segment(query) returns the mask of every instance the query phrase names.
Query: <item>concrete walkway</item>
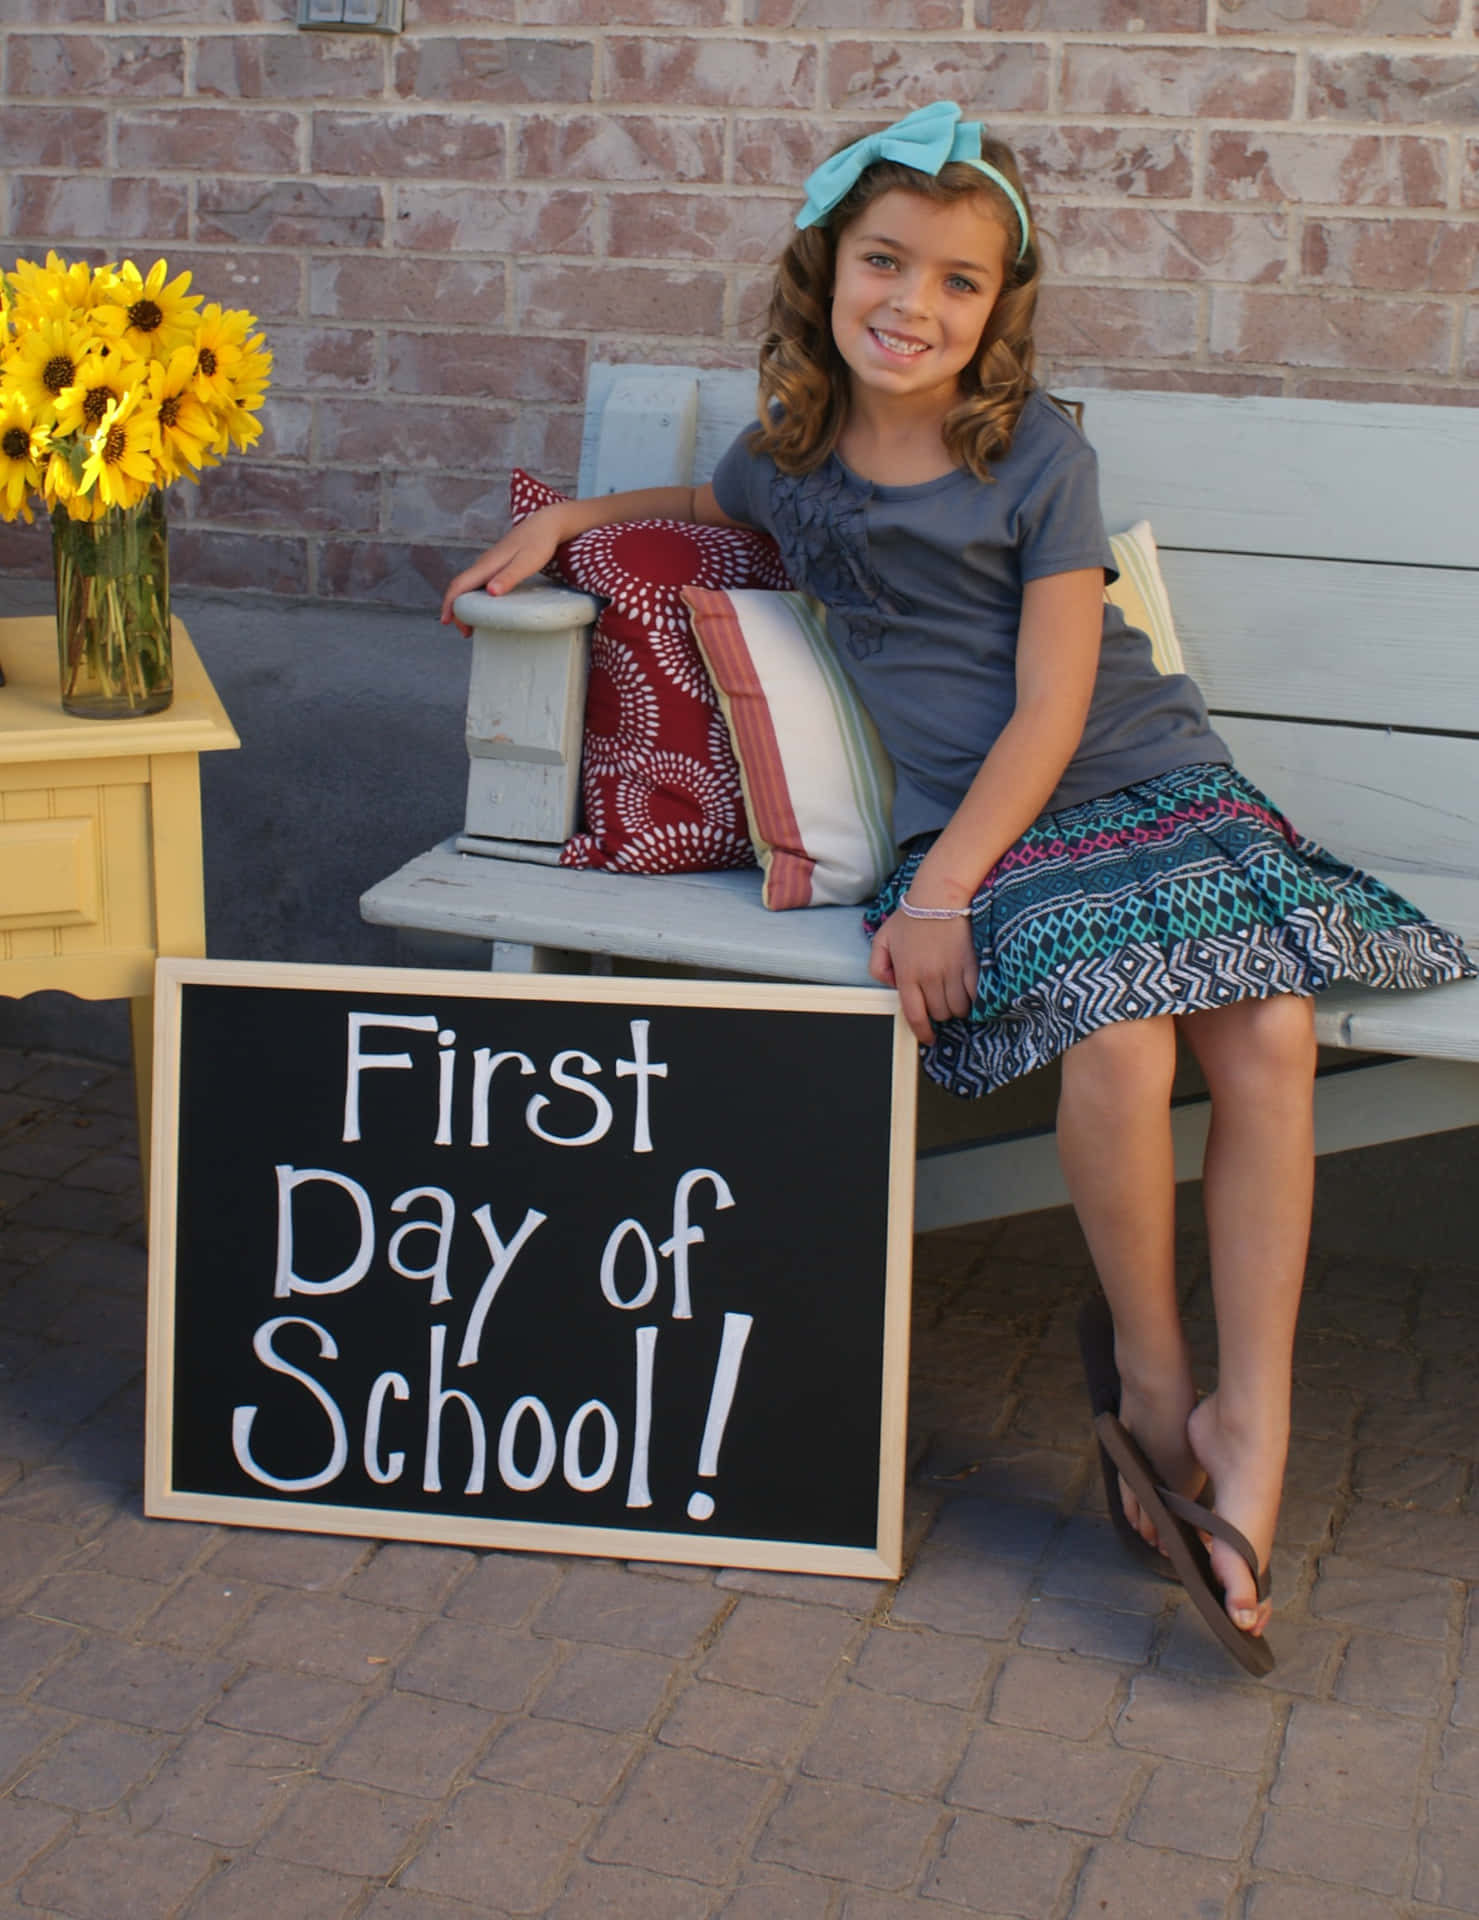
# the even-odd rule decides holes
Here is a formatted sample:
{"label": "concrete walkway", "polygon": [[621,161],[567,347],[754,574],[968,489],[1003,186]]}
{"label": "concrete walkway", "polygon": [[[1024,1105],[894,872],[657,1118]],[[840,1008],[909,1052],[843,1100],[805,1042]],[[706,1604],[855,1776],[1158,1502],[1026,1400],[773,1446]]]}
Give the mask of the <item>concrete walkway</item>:
{"label": "concrete walkway", "polygon": [[[1479,1521],[1473,1477],[1479,1454],[1479,1133],[1456,1134],[1322,1161],[1316,1239],[1298,1359],[1297,1439],[1276,1574],[1275,1675],[1247,1682],[1217,1650],[1177,1591],[1129,1572],[1104,1520],[1071,1330],[1090,1276],[1072,1219],[1056,1212],[918,1242],[910,1569],[899,1586],[466,1551],[144,1521],[139,1506],[145,1270],[127,1073],[101,1062],[12,1049],[0,1059],[0,1915],[84,1920],[456,1920],[512,1914],[562,1920],[943,1920],[954,1913],[1053,1920],[1364,1920],[1479,1911]],[[1208,1328],[1196,1190],[1184,1189],[1183,1263],[1199,1338]]]}

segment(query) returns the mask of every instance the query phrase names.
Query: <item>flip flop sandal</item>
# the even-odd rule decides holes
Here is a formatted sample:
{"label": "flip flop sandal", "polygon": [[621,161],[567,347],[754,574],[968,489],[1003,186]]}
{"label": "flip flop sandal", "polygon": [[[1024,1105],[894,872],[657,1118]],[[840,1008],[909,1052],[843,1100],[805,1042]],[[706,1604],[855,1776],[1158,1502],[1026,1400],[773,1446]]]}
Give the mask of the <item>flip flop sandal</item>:
{"label": "flip flop sandal", "polygon": [[1237,1627],[1225,1610],[1225,1591],[1217,1579],[1199,1533],[1210,1532],[1233,1546],[1252,1571],[1260,1602],[1270,1592],[1269,1569],[1259,1569],[1254,1549],[1243,1534],[1215,1512],[1164,1487],[1144,1452],[1114,1414],[1106,1411],[1097,1415],[1094,1426],[1105,1449],[1151,1519],[1192,1602],[1223,1646],[1248,1672],[1260,1677],[1271,1671],[1276,1660],[1264,1637]]}
{"label": "flip flop sandal", "polygon": [[[1114,1356],[1114,1329],[1109,1307],[1103,1295],[1098,1293],[1081,1309],[1077,1327],[1079,1347],[1093,1414],[1119,1415],[1121,1384]],[[1100,1462],[1109,1517],[1122,1547],[1139,1568],[1167,1581],[1179,1583],[1180,1577],[1169,1556],[1146,1540],[1127,1518],[1120,1489],[1120,1475],[1101,1439],[1099,1446]]]}

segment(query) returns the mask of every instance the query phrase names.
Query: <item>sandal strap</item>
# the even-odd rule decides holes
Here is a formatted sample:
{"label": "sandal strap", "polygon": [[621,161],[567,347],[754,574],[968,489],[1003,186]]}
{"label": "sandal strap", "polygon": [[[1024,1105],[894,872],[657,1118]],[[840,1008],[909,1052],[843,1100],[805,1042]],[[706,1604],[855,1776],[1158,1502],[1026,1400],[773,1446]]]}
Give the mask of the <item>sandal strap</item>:
{"label": "sandal strap", "polygon": [[1271,1566],[1260,1569],[1255,1551],[1245,1535],[1231,1523],[1211,1509],[1161,1486],[1158,1490],[1163,1502],[1173,1514],[1201,1532],[1213,1534],[1233,1547],[1243,1559],[1254,1577],[1256,1594],[1260,1602],[1268,1597],[1271,1587]]}

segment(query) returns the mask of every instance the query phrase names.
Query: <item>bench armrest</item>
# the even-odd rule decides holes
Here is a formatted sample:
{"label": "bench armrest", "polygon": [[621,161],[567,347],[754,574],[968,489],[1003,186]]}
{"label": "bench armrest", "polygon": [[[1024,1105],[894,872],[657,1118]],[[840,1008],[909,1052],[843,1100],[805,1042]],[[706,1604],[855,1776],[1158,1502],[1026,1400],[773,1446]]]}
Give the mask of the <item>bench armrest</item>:
{"label": "bench armrest", "polygon": [[453,609],[455,618],[476,631],[541,633],[566,632],[595,620],[600,604],[593,596],[539,581],[525,581],[504,595],[494,597],[479,589],[458,596]]}

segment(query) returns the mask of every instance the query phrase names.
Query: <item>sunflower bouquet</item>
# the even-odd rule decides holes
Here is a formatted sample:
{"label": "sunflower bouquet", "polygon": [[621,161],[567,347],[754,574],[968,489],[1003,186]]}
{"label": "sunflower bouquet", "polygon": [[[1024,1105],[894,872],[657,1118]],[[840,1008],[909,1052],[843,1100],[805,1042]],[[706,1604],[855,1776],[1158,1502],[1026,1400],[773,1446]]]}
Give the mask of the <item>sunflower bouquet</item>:
{"label": "sunflower bouquet", "polygon": [[233,447],[246,449],[256,442],[272,359],[249,311],[204,304],[187,271],[171,279],[161,258],[145,274],[131,261],[94,267],[48,253],[44,265],[22,259],[0,279],[0,520],[34,519],[33,502],[51,512],[64,704],[80,711],[138,713],[169,704],[168,587],[162,489],[219,463]]}

